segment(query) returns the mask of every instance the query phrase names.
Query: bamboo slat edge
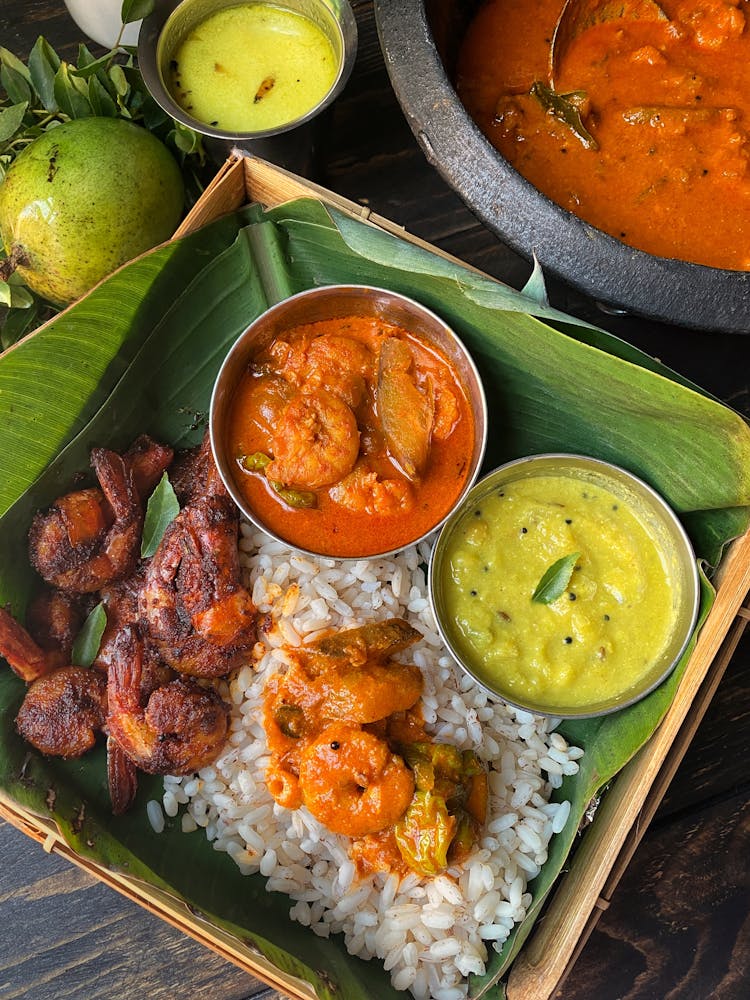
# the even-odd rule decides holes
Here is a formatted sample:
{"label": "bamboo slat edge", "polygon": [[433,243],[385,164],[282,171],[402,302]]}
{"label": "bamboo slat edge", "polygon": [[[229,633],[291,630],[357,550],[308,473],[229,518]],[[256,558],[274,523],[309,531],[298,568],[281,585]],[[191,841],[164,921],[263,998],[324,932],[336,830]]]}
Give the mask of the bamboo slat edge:
{"label": "bamboo slat edge", "polygon": [[[508,989],[508,1000],[546,1000],[572,965],[577,943],[583,938],[587,923],[631,831],[671,747],[680,734],[681,724],[692,709],[684,682],[691,675],[690,690],[695,696],[712,663],[711,653],[717,651],[750,587],[750,532],[734,543],[722,566],[722,584],[675,700],[656,735],[617,779],[586,838],[577,851],[570,872],[563,879],[544,922],[514,962]],[[92,875],[257,978],[299,1000],[316,1000],[310,985],[285,974],[233,936],[199,919],[180,901],[137,880],[113,872],[76,855],[49,820],[28,812],[5,797],[0,789],[0,816],[23,832]],[[237,155],[229,158],[206,190],[200,204],[186,217],[175,236],[182,236],[243,204],[247,198],[272,206],[293,198],[313,195],[358,218],[479,274],[480,270],[405,232],[403,228],[361,206],[255,158]],[[638,766],[650,777],[640,801],[623,816],[619,814],[637,784]],[[609,825],[601,820],[609,801],[620,804],[610,821],[617,821],[617,840],[611,840]],[[595,878],[582,899],[575,900],[582,880],[591,872]],[[552,929],[550,914],[575,921],[568,927]],[[605,840],[609,845],[604,860],[599,857]],[[533,957],[546,951],[541,960],[535,963]]]}
{"label": "bamboo slat edge", "polygon": [[546,1000],[551,996],[566,970],[610,872],[633,825],[638,819],[649,791],[655,781],[726,635],[750,587],[750,532],[732,544],[726,558],[721,585],[672,703],[659,727],[650,740],[620,773],[599,807],[595,820],[576,849],[570,868],[553,897],[543,920],[513,964],[508,981],[507,1000]]}
{"label": "bamboo slat edge", "polygon": [[655,782],[650,789],[636,822],[631,828],[594,906],[556,987],[560,987],[571,972],[585,945],[612,899],[620,880],[624,875],[664,796],[711,702],[748,623],[748,618],[738,616],[733,623],[717,657],[712,664],[698,695],[694,701],[688,718],[680,731],[680,735],[671,748]]}
{"label": "bamboo slat edge", "polygon": [[309,983],[284,973],[259,952],[239,938],[213,924],[176,897],[143,881],[113,871],[80,856],[68,845],[51,819],[37,815],[16,804],[0,790],[0,817],[41,845],[47,853],[57,854],[143,908],[273,988],[282,991],[295,1000],[316,1000],[316,993]]}

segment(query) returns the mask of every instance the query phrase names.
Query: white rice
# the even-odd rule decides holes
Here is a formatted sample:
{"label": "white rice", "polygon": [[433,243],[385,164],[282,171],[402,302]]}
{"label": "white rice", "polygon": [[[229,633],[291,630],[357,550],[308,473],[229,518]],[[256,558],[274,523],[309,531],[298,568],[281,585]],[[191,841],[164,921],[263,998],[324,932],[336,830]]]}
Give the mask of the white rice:
{"label": "white rice", "polygon": [[[301,556],[244,523],[240,545],[248,586],[259,609],[272,615],[275,624],[256,647],[257,667],[238,670],[225,694],[233,706],[228,744],[216,762],[195,776],[165,779],[163,810],[170,817],[183,807],[182,828],[186,833],[202,827],[216,850],[228,852],[243,874],[259,872],[267,878],[266,889],[287,894],[295,901],[289,915],[322,937],[342,932],[348,952],[365,959],[379,958],[397,990],[409,990],[416,999],[455,1000],[467,996],[467,975],[484,973],[489,949],[500,949],[515,923],[523,919],[532,899],[526,884],[545,864],[550,838],[564,828],[571,804],[548,802],[553,788],[561,786],[563,775],[575,773],[582,750],[569,747],[550,721],[495,701],[457,668],[442,644],[426,599],[425,567],[430,547],[424,543],[387,559],[340,562]],[[396,616],[406,618],[424,637],[403,655],[424,672],[423,717],[433,738],[473,750],[489,766],[489,818],[482,838],[467,861],[434,878],[379,873],[360,878],[347,853],[348,839],[328,832],[304,807],[293,812],[276,805],[263,780],[269,757],[261,716],[264,685],[271,674],[286,667],[283,645],[298,645],[326,629],[347,627]],[[148,805],[155,828],[164,823],[163,816]]]}

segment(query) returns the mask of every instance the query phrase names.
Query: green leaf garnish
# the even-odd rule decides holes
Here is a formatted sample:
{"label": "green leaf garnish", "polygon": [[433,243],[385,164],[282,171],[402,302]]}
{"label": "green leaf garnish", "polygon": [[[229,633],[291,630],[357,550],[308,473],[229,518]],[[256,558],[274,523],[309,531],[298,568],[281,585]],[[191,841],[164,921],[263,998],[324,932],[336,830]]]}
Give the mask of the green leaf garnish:
{"label": "green leaf garnish", "polygon": [[166,471],[149,498],[146,511],[141,547],[141,558],[148,558],[155,553],[169,524],[179,515],[180,506]]}
{"label": "green leaf garnish", "polygon": [[564,94],[559,94],[542,81],[535,81],[532,85],[530,93],[537,99],[544,109],[563,124],[569,127],[581,142],[585,148],[595,150],[599,148],[596,139],[588,131],[583,124],[580,111],[580,107],[586,96],[585,91],[576,91]]}
{"label": "green leaf garnish", "polygon": [[575,565],[581,554],[580,551],[560,558],[545,571],[532,595],[531,600],[536,603],[549,604],[559,598],[565,591],[570,581]]}
{"label": "green leaf garnish", "polygon": [[73,644],[71,656],[72,665],[90,668],[99,651],[102,636],[107,624],[107,617],[103,602],[100,602],[88,615]]}

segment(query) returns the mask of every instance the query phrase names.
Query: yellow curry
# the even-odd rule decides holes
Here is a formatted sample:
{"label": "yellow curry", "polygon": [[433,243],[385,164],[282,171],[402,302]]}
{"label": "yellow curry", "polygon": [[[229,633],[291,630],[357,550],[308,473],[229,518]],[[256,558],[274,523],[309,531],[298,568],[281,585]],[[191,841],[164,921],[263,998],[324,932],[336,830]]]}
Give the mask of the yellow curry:
{"label": "yellow curry", "polygon": [[247,3],[216,11],[195,27],[180,45],[171,64],[171,90],[178,103],[195,119],[226,131],[243,132],[261,132],[282,126],[305,115],[325,98],[336,79],[338,63],[333,47],[323,30],[307,17],[287,9],[264,3]]}
{"label": "yellow curry", "polygon": [[[444,589],[445,608],[458,652],[480,680],[517,702],[560,710],[599,705],[631,688],[648,671],[670,639],[675,619],[670,575],[651,532],[632,507],[598,484],[557,474],[530,477],[506,484],[471,507],[449,538],[444,557],[449,574]],[[553,586],[540,594],[551,573]]]}

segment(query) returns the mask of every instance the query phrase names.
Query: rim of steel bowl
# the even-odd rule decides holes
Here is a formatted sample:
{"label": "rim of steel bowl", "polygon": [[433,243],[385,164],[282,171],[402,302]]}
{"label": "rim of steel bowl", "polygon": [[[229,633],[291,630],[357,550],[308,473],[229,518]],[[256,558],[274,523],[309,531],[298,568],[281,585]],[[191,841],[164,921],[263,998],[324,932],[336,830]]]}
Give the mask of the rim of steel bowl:
{"label": "rim of steel bowl", "polygon": [[551,273],[607,307],[686,327],[730,333],[750,333],[750,272],[731,271],[659,257],[627,246],[559,207],[525,180],[489,143],[461,104],[437,46],[428,10],[468,8],[468,3],[426,3],[422,0],[375,0],[377,27],[391,83],[410,126],[429,161],[478,218],[505,243],[530,260],[534,253],[546,272]]}

